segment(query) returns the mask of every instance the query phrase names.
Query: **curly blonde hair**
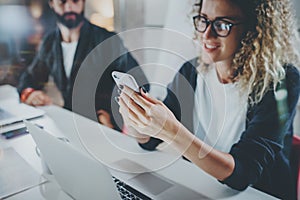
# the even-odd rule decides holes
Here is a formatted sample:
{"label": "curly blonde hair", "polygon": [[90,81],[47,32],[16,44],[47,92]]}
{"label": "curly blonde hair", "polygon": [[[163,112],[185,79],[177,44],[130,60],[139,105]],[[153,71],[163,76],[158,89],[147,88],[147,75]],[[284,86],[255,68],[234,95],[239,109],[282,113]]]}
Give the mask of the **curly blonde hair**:
{"label": "curly blonde hair", "polygon": [[[241,47],[236,53],[233,60],[233,69],[234,73],[232,77],[232,81],[237,81],[241,92],[245,94],[247,92],[251,104],[259,103],[269,89],[275,89],[280,82],[285,78],[285,66],[291,63],[297,66],[299,65],[299,34],[296,27],[295,16],[293,12],[290,0],[230,0],[239,6],[248,18],[248,31],[241,43]],[[201,8],[197,10],[201,11],[202,0],[196,4]]]}

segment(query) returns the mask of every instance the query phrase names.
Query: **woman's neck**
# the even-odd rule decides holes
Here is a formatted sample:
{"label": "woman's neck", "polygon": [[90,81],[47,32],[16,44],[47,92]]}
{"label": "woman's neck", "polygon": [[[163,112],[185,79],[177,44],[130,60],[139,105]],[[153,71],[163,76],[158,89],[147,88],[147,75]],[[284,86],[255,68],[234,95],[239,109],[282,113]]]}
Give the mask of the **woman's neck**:
{"label": "woman's neck", "polygon": [[218,77],[219,81],[224,84],[231,83],[233,82],[232,77],[233,72],[231,66],[232,65],[227,63],[221,62],[223,63],[217,63],[215,64]]}

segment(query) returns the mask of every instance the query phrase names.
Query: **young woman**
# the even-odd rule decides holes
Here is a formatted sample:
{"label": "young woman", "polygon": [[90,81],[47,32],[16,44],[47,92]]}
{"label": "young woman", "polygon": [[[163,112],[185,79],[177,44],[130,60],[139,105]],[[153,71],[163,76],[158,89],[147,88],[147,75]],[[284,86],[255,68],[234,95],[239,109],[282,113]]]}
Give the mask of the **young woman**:
{"label": "young woman", "polygon": [[120,111],[126,125],[139,133],[128,132],[138,138],[140,145],[146,149],[153,150],[163,141],[171,145],[193,163],[222,182],[235,189],[242,190],[252,185],[256,188],[283,199],[291,199],[295,193],[289,162],[289,152],[293,130],[292,126],[300,89],[299,70],[293,66],[298,64],[298,54],[296,50],[296,45],[298,41],[297,33],[291,13],[289,0],[202,0],[196,4],[199,8],[197,15],[193,17],[197,37],[202,45],[202,49],[199,57],[183,65],[179,72],[169,86],[168,95],[163,103],[149,96],[141,90],[140,95],[123,85],[119,99]]}

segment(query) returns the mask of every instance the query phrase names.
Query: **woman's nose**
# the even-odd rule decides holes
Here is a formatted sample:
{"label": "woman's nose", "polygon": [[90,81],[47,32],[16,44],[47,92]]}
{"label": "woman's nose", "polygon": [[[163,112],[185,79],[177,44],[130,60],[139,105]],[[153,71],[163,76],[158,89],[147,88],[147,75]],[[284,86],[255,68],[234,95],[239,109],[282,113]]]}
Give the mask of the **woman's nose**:
{"label": "woman's nose", "polygon": [[217,37],[217,36],[214,30],[213,29],[212,24],[209,24],[206,30],[203,34],[202,37],[205,39],[207,39],[211,37]]}

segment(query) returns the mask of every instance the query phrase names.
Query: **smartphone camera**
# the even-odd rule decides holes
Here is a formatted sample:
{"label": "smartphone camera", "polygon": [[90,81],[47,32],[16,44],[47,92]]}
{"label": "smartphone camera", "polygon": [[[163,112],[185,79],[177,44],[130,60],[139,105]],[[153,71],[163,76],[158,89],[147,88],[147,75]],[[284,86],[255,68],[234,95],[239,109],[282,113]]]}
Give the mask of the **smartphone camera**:
{"label": "smartphone camera", "polygon": [[119,79],[119,77],[118,76],[114,74],[113,77],[117,79]]}

